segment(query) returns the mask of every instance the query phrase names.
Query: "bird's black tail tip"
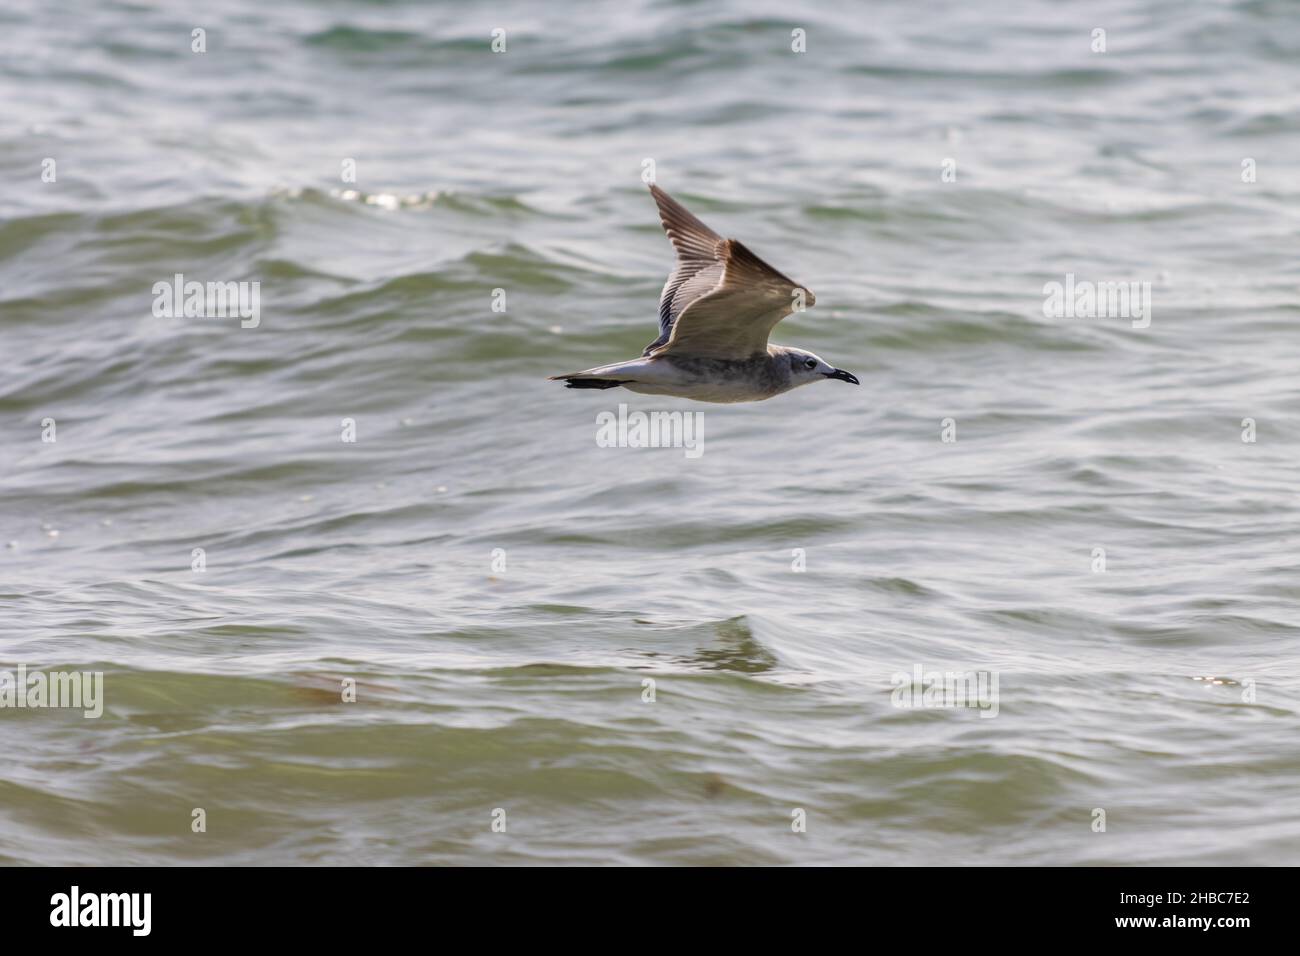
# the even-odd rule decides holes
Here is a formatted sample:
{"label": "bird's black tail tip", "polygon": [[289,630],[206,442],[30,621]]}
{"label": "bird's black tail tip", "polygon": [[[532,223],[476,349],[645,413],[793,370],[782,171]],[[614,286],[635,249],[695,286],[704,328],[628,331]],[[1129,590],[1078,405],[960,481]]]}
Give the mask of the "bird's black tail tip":
{"label": "bird's black tail tip", "polygon": [[603,379],[570,377],[561,379],[567,388],[580,389],[598,389],[603,390],[618,387],[628,383],[626,381]]}

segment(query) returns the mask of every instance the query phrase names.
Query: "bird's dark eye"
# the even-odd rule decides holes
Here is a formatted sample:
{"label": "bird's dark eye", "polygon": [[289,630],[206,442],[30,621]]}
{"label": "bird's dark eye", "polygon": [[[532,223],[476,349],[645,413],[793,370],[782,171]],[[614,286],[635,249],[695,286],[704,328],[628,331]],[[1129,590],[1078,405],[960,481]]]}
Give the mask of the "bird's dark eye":
{"label": "bird's dark eye", "polygon": [[804,365],[806,369],[811,370],[816,369],[818,362],[814,359],[809,358],[805,361]]}

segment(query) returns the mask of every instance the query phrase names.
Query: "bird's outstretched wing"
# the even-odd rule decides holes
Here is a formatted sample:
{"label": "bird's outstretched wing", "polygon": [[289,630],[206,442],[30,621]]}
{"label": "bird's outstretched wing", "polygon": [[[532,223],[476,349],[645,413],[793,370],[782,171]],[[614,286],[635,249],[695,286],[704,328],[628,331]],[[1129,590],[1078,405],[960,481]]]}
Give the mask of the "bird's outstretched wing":
{"label": "bird's outstretched wing", "polygon": [[812,306],[815,296],[761,260],[737,240],[724,239],[655,185],[651,185],[663,226],[677,253],[677,263],[664,287],[660,302],[660,335],[642,354],[674,354],[739,360],[766,351],[768,336],[775,325],[798,307]]}

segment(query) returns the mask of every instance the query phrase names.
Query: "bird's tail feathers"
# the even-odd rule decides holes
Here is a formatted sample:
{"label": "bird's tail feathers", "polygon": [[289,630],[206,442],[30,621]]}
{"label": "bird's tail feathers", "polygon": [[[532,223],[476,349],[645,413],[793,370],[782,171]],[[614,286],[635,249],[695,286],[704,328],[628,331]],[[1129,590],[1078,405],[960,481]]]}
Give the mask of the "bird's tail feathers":
{"label": "bird's tail feathers", "polygon": [[646,381],[648,377],[654,381],[653,370],[644,358],[632,361],[615,363],[550,377],[553,380],[564,381],[569,388],[593,389],[607,389]]}
{"label": "bird's tail feathers", "polygon": [[588,372],[579,372],[550,376],[547,380],[564,381],[567,388],[584,389],[607,389],[619,387],[633,380],[602,376]]}

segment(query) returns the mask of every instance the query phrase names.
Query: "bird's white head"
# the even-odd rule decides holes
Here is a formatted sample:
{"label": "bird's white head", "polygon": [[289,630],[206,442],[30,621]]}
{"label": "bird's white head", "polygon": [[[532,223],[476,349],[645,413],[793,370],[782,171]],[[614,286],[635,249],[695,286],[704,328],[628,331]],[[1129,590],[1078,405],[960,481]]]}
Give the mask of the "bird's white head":
{"label": "bird's white head", "polygon": [[856,376],[844,370],[832,366],[813,353],[800,349],[787,347],[783,350],[785,359],[790,363],[790,376],[791,388],[825,379],[833,379],[860,385]]}

